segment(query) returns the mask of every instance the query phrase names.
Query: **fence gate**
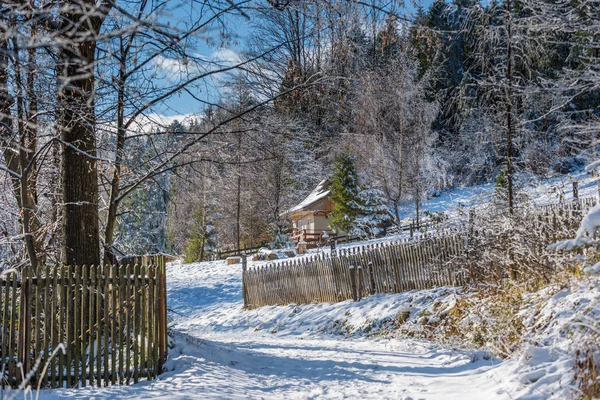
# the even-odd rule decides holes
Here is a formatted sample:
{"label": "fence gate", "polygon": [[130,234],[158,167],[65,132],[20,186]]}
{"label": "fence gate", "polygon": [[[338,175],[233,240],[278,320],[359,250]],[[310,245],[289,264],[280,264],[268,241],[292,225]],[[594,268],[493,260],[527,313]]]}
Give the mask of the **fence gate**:
{"label": "fence gate", "polygon": [[155,257],[143,265],[111,266],[45,266],[34,272],[30,267],[20,271],[7,271],[0,279],[0,318],[2,387],[19,385],[25,380],[36,388],[39,383],[43,388],[98,386],[135,383],[142,378],[152,379],[159,374],[167,354],[165,257]]}

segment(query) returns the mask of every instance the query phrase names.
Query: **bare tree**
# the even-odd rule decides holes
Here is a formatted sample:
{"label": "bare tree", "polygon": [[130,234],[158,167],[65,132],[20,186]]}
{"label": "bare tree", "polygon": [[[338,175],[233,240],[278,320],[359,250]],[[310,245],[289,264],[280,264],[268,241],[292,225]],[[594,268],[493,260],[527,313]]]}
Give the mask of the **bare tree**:
{"label": "bare tree", "polygon": [[383,191],[393,210],[393,219],[399,225],[402,218],[400,210],[401,203],[412,198],[417,206],[429,186],[426,175],[427,169],[431,170],[431,151],[435,138],[430,126],[438,111],[437,104],[426,99],[425,92],[426,78],[419,80],[415,63],[398,58],[384,69],[365,75],[361,81],[357,98],[355,121],[356,144],[360,164],[375,181],[375,186]]}

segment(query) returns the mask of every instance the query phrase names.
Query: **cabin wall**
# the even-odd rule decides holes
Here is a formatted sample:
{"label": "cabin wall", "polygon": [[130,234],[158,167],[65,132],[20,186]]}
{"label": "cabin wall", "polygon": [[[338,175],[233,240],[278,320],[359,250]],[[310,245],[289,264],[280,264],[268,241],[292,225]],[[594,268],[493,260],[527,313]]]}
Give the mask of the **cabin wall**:
{"label": "cabin wall", "polygon": [[306,229],[308,231],[312,231],[314,223],[311,216],[306,216],[296,221],[294,221],[294,228],[298,230],[302,230]]}
{"label": "cabin wall", "polygon": [[324,216],[315,216],[313,220],[313,231],[319,232],[330,229],[328,225],[329,224],[329,220]]}
{"label": "cabin wall", "polygon": [[297,230],[301,230],[306,229],[307,233],[319,233],[326,230],[329,231],[329,220],[324,216],[317,216],[311,215],[309,216],[304,216],[300,219],[293,222],[293,227]]}

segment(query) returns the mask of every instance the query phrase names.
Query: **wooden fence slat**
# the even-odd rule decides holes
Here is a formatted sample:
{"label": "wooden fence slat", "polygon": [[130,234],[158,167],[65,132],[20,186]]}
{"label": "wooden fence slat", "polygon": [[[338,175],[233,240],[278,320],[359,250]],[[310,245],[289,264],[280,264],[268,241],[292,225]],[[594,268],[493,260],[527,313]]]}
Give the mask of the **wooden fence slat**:
{"label": "wooden fence slat", "polygon": [[150,304],[152,305],[152,312],[153,330],[153,336],[151,350],[152,348],[152,363],[150,364],[152,367],[152,377],[156,378],[158,371],[157,365],[158,351],[157,342],[158,344],[158,312],[159,314],[156,289],[157,291],[157,284],[156,279],[158,266],[155,266],[152,270],[151,280],[152,284],[152,288],[150,292],[151,298]]}
{"label": "wooden fence slat", "polygon": [[[33,359],[34,364],[39,359],[43,362],[42,349],[42,339],[43,341],[42,329],[43,325],[41,319],[43,315],[41,297],[43,292],[43,288],[41,282],[43,268],[41,267],[34,271],[38,283],[33,287],[34,296],[34,303],[35,307],[33,315],[34,320],[33,337],[33,346],[34,348]],[[41,379],[40,373],[41,369],[40,371],[36,371],[35,379],[31,382],[35,385],[37,385],[39,379]]]}
{"label": "wooden fence slat", "polygon": [[379,248],[378,244],[374,244],[372,250],[372,258],[374,275],[376,292],[379,293],[384,293],[383,287],[381,283],[382,282],[381,277],[381,262],[379,256]]}
{"label": "wooden fence slat", "polygon": [[[19,325],[19,333],[17,339],[17,361],[22,365],[18,368],[23,372],[27,370],[25,368],[27,365],[26,342],[26,338],[30,332],[28,328],[28,310],[29,306],[28,301],[28,275],[31,269],[27,267],[21,271],[22,277],[22,283],[19,295],[19,310],[18,317],[20,321]],[[22,382],[22,373],[17,378],[17,382]]]}
{"label": "wooden fence slat", "polygon": [[406,281],[404,286],[405,290],[411,290],[415,288],[413,275],[412,274],[412,269],[409,263],[409,260],[407,256],[406,245],[403,243],[398,246],[399,254],[402,265],[403,275]]}
{"label": "wooden fence slat", "polygon": [[[8,340],[10,328],[8,314],[9,308],[8,308],[10,296],[9,293],[9,284],[8,277],[12,275],[12,273],[5,273],[2,277],[4,285],[0,286],[0,295],[2,295],[3,303],[1,309],[2,313],[1,324],[2,322],[1,331],[1,342],[0,351],[2,355],[0,362],[0,367],[2,371],[8,371],[8,361],[10,356],[8,353]],[[1,388],[4,389],[6,385],[5,378],[0,381]]]}
{"label": "wooden fence slat", "polygon": [[96,384],[98,388],[102,387],[102,307],[103,303],[102,299],[103,275],[103,265],[98,265],[95,272],[96,278],[95,295],[95,317],[94,321],[95,325],[95,357],[96,363],[95,367],[96,373]]}
{"label": "wooden fence slat", "polygon": [[96,381],[96,386],[99,386],[99,382],[96,379],[95,372],[94,372],[96,363],[97,351],[95,351],[96,347],[96,339],[97,331],[95,322],[96,320],[96,310],[97,288],[97,276],[98,266],[90,266],[89,273],[90,284],[88,292],[89,298],[89,304],[88,315],[89,319],[88,323],[89,335],[88,339],[89,339],[88,347],[89,351],[89,383],[92,387]]}
{"label": "wooden fence slat", "polygon": [[116,266],[110,264],[109,269],[109,280],[110,284],[108,288],[110,296],[108,300],[109,300],[110,340],[110,369],[109,378],[112,385],[116,384],[116,377],[117,373],[116,366],[117,355],[116,336],[116,328],[117,322],[116,306],[117,302],[116,297],[117,292],[116,288],[117,286],[116,277],[117,279],[116,270]]}
{"label": "wooden fence slat", "polygon": [[[131,304],[132,302],[132,286],[126,283],[125,288],[125,311],[126,315],[125,332],[125,345],[126,365],[125,369],[126,373],[126,382],[128,385],[132,377],[131,370],[131,346],[132,320],[132,314],[133,312]],[[126,274],[125,274],[127,282],[129,282],[131,278],[132,274],[132,268],[128,263],[126,266]]]}
{"label": "wooden fence slat", "polygon": [[352,277],[350,274],[350,261],[346,251],[344,251],[344,255],[342,259],[343,265],[342,273],[344,278],[345,286],[345,299],[351,299],[354,297],[354,293],[352,285]]}
{"label": "wooden fence slat", "polygon": [[64,320],[64,328],[66,352],[65,359],[65,379],[67,388],[72,388],[72,379],[73,351],[72,341],[73,337],[71,326],[69,323],[73,316],[73,304],[72,281],[72,266],[66,266],[65,271],[65,276],[63,277],[64,289],[64,305],[65,309]]}
{"label": "wooden fence slat", "polygon": [[398,246],[395,242],[392,247],[390,245],[390,251],[392,259],[392,264],[394,273],[395,281],[395,293],[401,293],[404,289],[404,282],[405,282],[401,268],[401,264],[399,254],[399,250]]}
{"label": "wooden fence slat", "polygon": [[103,283],[101,287],[103,296],[103,314],[102,318],[103,324],[102,323],[103,349],[102,353],[103,361],[103,384],[105,387],[109,385],[109,366],[110,350],[109,346],[110,330],[110,318],[109,295],[110,297],[109,288],[109,275],[111,267],[110,265],[104,265],[103,272]]}
{"label": "wooden fence slat", "polygon": [[[57,290],[59,298],[57,302],[58,308],[58,341],[67,349],[67,344],[65,338],[65,326],[66,302],[67,298],[66,293],[66,269],[63,264],[60,269],[60,273],[58,279],[59,284]],[[66,360],[67,355],[59,351],[58,364],[58,387],[64,387],[65,380]]]}
{"label": "wooden fence slat", "polygon": [[125,337],[126,333],[125,322],[127,311],[126,304],[127,300],[125,294],[125,287],[126,283],[125,276],[125,266],[119,266],[115,269],[117,270],[118,300],[118,309],[117,314],[119,319],[117,341],[119,356],[119,384],[124,384],[125,380],[125,365],[124,361],[125,357]]}
{"label": "wooden fence slat", "polygon": [[147,318],[147,311],[146,302],[147,298],[146,289],[146,284],[147,266],[142,265],[140,268],[141,279],[139,288],[140,294],[140,312],[139,310],[140,318],[140,330],[139,334],[140,338],[140,375],[143,377],[145,372],[144,369],[146,353],[146,340]]}
{"label": "wooden fence slat", "polygon": [[435,253],[433,247],[434,243],[434,239],[430,238],[425,240],[424,245],[423,254],[424,252],[424,260],[425,268],[429,271],[430,275],[430,287],[436,287],[443,286],[443,282],[441,281],[439,271],[436,267],[435,258]]}
{"label": "wooden fence slat", "polygon": [[134,312],[133,348],[133,375],[134,383],[138,383],[139,379],[139,369],[140,365],[139,358],[139,352],[140,318],[140,311],[139,307],[140,303],[139,291],[140,283],[139,279],[140,271],[140,265],[135,263],[134,268],[134,283],[133,287],[134,293],[134,303],[136,308]]}
{"label": "wooden fence slat", "polygon": [[74,383],[76,387],[80,387],[80,364],[82,364],[81,360],[83,359],[81,349],[81,332],[80,328],[81,314],[81,304],[82,306],[81,297],[81,269],[75,267],[73,271],[74,272],[73,283],[73,319],[69,321],[72,324],[74,333],[74,344],[73,348],[74,360],[74,371],[73,375],[74,379]]}
{"label": "wooden fence slat", "polygon": [[161,367],[167,359],[167,298],[166,263],[165,258],[161,256],[161,263],[162,273],[160,282],[161,286],[161,297],[159,302],[161,308],[160,315],[162,319],[161,327],[162,337],[163,342],[161,346],[162,350],[161,359]]}
{"label": "wooden fence slat", "polygon": [[[51,271],[52,275],[52,282],[53,292],[50,301],[50,331],[51,335],[50,344],[50,351],[54,351],[56,348],[58,343],[57,310],[58,300],[57,285],[58,267],[54,266]],[[56,372],[58,355],[57,355],[51,359],[50,378],[50,384],[51,388],[57,387],[57,376]]]}
{"label": "wooden fence slat", "polygon": [[[10,273],[12,286],[9,288],[13,290],[8,291],[10,298],[10,328],[8,334],[9,339],[8,350],[8,367],[9,375],[12,384],[16,383],[15,377],[16,371],[16,350],[15,346],[16,330],[15,328],[17,320],[16,316],[17,304],[17,277],[16,273]],[[9,289],[8,284],[6,289]]]}
{"label": "wooden fence slat", "polygon": [[89,306],[88,295],[89,297],[88,287],[89,266],[85,265],[82,267],[81,290],[81,305],[80,322],[79,320],[81,336],[80,344],[81,376],[81,387],[85,387],[87,384],[87,362],[88,358],[87,354],[88,334],[88,318]]}

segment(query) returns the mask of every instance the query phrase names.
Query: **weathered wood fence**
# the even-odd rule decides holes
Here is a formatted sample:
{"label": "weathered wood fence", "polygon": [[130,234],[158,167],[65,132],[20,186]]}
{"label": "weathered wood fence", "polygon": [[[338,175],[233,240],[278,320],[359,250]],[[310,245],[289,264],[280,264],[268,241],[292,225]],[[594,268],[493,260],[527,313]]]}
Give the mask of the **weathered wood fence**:
{"label": "weathered wood fence", "polygon": [[[435,234],[419,234],[414,238],[360,246],[347,249],[339,249],[336,257],[324,253],[299,259],[290,259],[248,269],[243,266],[243,300],[246,308],[254,308],[268,305],[303,304],[315,302],[333,302],[359,298],[376,293],[397,293],[414,289],[424,289],[447,285],[462,285],[491,278],[491,273],[500,271],[500,275],[507,274],[501,264],[505,262],[520,263],[521,254],[510,246],[517,246],[519,238],[510,237],[513,232],[531,236],[522,240],[528,240],[543,262],[543,252],[549,243],[573,235],[582,216],[597,203],[595,198],[583,198],[571,202],[517,211],[521,214],[512,220],[523,224],[516,229],[500,229],[499,222],[482,221],[490,215],[475,218],[471,217],[461,230],[439,231]],[[490,243],[496,242],[497,251],[490,256]]]}
{"label": "weathered wood fence", "polygon": [[110,384],[126,384],[138,382],[142,377],[151,379],[158,375],[167,356],[166,286],[165,257],[154,257],[143,265],[74,267],[70,266],[43,267],[36,271],[26,267],[23,271],[6,271],[0,279],[0,317],[2,386],[17,386],[25,380],[35,386],[54,388],[61,387],[106,386]]}
{"label": "weathered wood fence", "polygon": [[357,300],[367,295],[375,293],[400,292],[415,289],[423,289],[440,285],[463,285],[469,281],[468,270],[459,267],[463,264],[462,256],[467,245],[467,236],[459,232],[450,235],[438,236],[431,236],[419,241],[399,241],[361,246],[349,252],[342,249],[337,257],[330,257],[322,254],[297,260],[292,259],[276,265],[268,265],[243,271],[243,287],[245,306],[251,308],[267,305],[295,303],[332,302],[350,299]]}

